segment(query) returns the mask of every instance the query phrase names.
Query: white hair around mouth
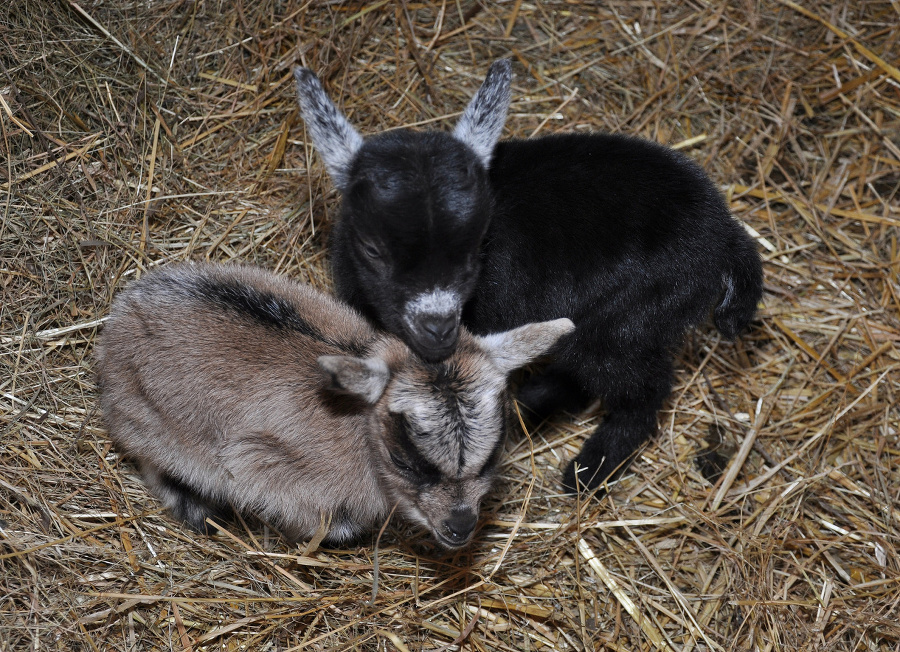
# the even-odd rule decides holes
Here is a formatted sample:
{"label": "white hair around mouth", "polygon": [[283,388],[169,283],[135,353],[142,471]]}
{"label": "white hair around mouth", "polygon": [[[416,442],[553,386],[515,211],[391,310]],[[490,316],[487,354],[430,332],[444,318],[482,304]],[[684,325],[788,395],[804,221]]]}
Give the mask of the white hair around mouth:
{"label": "white hair around mouth", "polygon": [[459,294],[454,291],[442,289],[435,289],[429,292],[420,294],[407,302],[404,307],[403,319],[409,327],[414,328],[416,319],[426,316],[449,316],[454,315],[458,312],[460,301]]}

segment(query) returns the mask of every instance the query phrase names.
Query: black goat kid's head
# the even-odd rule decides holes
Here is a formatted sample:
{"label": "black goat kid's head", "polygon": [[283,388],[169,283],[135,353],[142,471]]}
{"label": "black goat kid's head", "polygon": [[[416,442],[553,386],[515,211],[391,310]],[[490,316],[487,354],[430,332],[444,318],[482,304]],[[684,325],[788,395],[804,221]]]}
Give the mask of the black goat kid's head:
{"label": "black goat kid's head", "polygon": [[506,59],[495,62],[452,133],[393,130],[364,140],[327,96],[318,78],[306,68],[295,68],[299,104],[311,138],[343,198],[342,214],[332,233],[332,254],[336,285],[341,296],[407,342],[412,349],[427,360],[442,360],[455,350],[462,307],[471,294],[479,272],[478,251],[489,222],[492,201],[486,172],[504,124],[510,99],[511,66]]}

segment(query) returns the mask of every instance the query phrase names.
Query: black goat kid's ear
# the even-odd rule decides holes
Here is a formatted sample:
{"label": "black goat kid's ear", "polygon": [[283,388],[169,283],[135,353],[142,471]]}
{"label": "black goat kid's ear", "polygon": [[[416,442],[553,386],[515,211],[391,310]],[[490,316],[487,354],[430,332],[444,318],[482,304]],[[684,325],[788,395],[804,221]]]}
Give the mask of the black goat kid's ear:
{"label": "black goat kid's ear", "polygon": [[349,179],[349,169],[364,140],[326,94],[320,81],[313,72],[306,68],[296,67],[293,71],[297,86],[298,103],[309,134],[317,151],[323,159],[326,167],[333,181],[340,191],[346,191]]}
{"label": "black goat kid's ear", "polygon": [[488,167],[496,144],[500,137],[504,126],[510,101],[511,65],[508,59],[501,59],[492,64],[483,83],[466,108],[454,131],[454,136],[473,150],[486,168]]}
{"label": "black goat kid's ear", "polygon": [[371,404],[376,403],[381,396],[390,378],[390,372],[385,362],[377,358],[365,359],[346,356],[320,356],[317,360],[319,367],[330,377],[331,383],[330,389],[338,392],[357,396]]}
{"label": "black goat kid's ear", "polygon": [[481,346],[501,371],[507,374],[529,363],[550,350],[561,337],[573,331],[575,327],[572,321],[566,318],[548,321],[532,323],[505,332],[492,334],[476,338]]}

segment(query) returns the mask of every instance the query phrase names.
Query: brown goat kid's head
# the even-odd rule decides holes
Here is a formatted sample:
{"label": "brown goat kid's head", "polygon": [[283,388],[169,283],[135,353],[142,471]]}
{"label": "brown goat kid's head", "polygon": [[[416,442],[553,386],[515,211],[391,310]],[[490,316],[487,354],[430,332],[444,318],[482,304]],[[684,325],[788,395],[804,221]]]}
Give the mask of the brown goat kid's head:
{"label": "brown goat kid's head", "polygon": [[384,350],[367,359],[344,356],[320,356],[319,365],[330,376],[333,389],[355,395],[374,405],[370,442],[373,466],[377,469],[387,494],[401,515],[430,529],[437,542],[450,549],[467,545],[475,529],[481,500],[491,488],[503,443],[510,406],[507,388],[507,374],[546,352],[563,335],[574,329],[571,320],[561,319],[527,325],[502,333],[477,338],[462,328],[456,352],[443,362],[428,364],[396,340],[386,340]]}

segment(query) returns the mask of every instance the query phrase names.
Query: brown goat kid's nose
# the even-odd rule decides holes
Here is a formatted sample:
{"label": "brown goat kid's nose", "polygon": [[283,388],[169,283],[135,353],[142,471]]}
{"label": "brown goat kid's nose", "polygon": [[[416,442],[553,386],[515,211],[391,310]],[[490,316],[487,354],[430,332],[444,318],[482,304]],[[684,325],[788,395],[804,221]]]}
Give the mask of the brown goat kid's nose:
{"label": "brown goat kid's nose", "polygon": [[449,539],[460,543],[466,540],[472,533],[477,522],[477,515],[471,510],[465,509],[463,510],[453,510],[450,517],[443,522],[443,527],[446,535]]}

